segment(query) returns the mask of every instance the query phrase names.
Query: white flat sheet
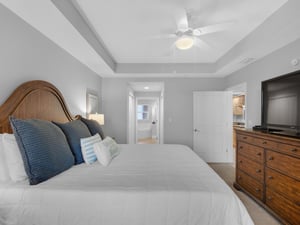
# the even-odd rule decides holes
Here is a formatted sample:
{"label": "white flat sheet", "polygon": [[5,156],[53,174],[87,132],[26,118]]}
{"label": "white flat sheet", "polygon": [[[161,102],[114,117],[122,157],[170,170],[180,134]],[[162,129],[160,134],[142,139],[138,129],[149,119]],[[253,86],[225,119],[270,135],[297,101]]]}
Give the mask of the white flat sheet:
{"label": "white flat sheet", "polygon": [[179,145],[121,145],[121,154],[114,159],[108,167],[103,167],[97,162],[90,166],[83,164],[76,166],[53,178],[36,186],[30,186],[26,184],[0,184],[0,225],[116,225],[254,225],[241,201],[216,173],[188,147]]}

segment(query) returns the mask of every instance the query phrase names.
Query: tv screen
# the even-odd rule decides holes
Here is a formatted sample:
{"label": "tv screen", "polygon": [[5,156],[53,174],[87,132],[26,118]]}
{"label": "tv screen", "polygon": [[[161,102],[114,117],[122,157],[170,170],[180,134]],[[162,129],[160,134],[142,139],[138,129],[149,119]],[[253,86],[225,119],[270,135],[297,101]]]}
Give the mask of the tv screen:
{"label": "tv screen", "polygon": [[262,82],[262,126],[266,129],[272,132],[285,135],[298,136],[300,135],[300,71],[292,73]]}

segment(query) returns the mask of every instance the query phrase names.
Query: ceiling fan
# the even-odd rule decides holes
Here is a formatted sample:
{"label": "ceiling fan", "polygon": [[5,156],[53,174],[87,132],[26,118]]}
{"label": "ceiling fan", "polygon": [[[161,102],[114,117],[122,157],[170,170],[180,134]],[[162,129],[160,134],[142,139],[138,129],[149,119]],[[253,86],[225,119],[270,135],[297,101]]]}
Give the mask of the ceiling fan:
{"label": "ceiling fan", "polygon": [[175,45],[177,49],[184,50],[189,49],[194,45],[199,47],[204,42],[198,37],[208,34],[226,30],[227,29],[231,26],[232,26],[233,22],[227,22],[210,25],[196,28],[192,28],[190,25],[190,21],[192,17],[191,13],[186,10],[181,11],[181,15],[176,22],[177,22],[177,29],[174,33],[163,35],[156,36],[159,38],[176,38]]}

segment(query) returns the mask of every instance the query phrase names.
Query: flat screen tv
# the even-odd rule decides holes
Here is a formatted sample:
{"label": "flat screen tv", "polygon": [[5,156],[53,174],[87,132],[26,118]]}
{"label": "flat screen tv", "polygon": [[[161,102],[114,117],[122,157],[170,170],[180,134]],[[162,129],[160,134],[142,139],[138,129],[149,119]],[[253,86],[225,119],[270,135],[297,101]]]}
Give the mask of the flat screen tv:
{"label": "flat screen tv", "polygon": [[262,82],[262,127],[266,130],[271,133],[299,137],[300,139],[300,70],[298,71],[268,80]]}

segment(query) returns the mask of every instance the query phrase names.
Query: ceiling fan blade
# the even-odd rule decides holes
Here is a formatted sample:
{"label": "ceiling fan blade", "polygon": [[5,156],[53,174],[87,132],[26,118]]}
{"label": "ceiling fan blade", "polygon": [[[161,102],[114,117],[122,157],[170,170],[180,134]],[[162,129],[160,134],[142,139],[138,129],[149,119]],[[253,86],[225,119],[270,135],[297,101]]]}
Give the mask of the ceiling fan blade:
{"label": "ceiling fan blade", "polygon": [[233,22],[225,22],[227,23],[223,23],[211,25],[194,29],[193,31],[193,35],[198,36],[199,36],[212,33],[223,31],[228,29],[233,26]]}
{"label": "ceiling fan blade", "polygon": [[163,34],[159,35],[156,35],[148,37],[148,39],[170,39],[177,38],[177,35],[175,34]]}
{"label": "ceiling fan blade", "polygon": [[211,49],[211,46],[204,41],[198,38],[194,38],[194,46],[198,47],[199,48],[207,48]]}
{"label": "ceiling fan blade", "polygon": [[177,29],[182,31],[186,31],[189,28],[188,19],[187,11],[184,9],[180,9],[178,12],[178,18],[176,19],[177,25]]}

